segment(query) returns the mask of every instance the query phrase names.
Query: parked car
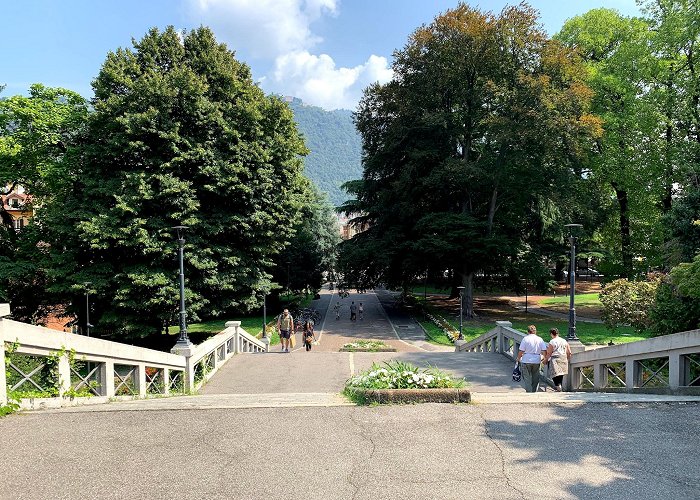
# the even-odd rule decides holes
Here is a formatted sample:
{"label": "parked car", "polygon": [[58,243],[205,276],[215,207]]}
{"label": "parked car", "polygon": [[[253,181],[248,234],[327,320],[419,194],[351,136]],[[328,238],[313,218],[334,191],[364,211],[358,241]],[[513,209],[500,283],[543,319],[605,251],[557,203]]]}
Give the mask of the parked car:
{"label": "parked car", "polygon": [[601,277],[602,275],[600,272],[594,269],[590,268],[587,268],[583,269],[578,269],[575,274],[579,277]]}

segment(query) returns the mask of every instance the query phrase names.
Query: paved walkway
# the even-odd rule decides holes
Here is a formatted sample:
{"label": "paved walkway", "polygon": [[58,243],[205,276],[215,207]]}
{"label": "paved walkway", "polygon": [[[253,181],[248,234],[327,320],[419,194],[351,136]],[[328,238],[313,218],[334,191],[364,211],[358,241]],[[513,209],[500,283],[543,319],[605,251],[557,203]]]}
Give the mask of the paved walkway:
{"label": "paved walkway", "polygon": [[661,404],[517,405],[456,405],[436,404],[366,407],[331,407],[128,411],[77,413],[33,412],[0,418],[4,475],[0,485],[0,498],[21,500],[48,499],[165,499],[169,498],[345,500],[402,499],[591,499],[698,498],[700,471],[694,461],[700,445],[700,406],[696,404],[667,403]]}

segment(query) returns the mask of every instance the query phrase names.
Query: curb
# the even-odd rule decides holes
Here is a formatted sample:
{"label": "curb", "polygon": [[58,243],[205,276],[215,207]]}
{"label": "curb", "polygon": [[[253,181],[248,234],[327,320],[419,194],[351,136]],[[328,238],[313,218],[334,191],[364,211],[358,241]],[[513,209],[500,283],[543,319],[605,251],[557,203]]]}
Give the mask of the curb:
{"label": "curb", "polygon": [[381,389],[377,390],[367,389],[354,389],[353,391],[364,399],[366,403],[378,403],[382,404],[401,403],[471,403],[471,394],[469,390],[461,388],[439,388],[437,389]]}

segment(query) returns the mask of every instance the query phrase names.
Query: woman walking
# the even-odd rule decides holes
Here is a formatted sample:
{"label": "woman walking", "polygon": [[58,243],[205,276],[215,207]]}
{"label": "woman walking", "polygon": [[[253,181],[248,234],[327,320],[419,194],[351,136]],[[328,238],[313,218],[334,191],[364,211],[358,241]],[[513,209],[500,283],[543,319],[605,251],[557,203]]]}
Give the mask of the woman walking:
{"label": "woman walking", "polygon": [[567,341],[559,336],[559,332],[557,328],[552,328],[550,331],[551,339],[547,347],[545,354],[544,363],[548,373],[544,379],[545,383],[557,391],[562,391],[562,383],[564,375],[568,374],[568,367],[571,356],[571,350]]}
{"label": "woman walking", "polygon": [[307,320],[304,324],[303,331],[303,335],[304,343],[306,351],[310,351],[313,343],[316,339],[314,331],[314,324],[312,320]]}

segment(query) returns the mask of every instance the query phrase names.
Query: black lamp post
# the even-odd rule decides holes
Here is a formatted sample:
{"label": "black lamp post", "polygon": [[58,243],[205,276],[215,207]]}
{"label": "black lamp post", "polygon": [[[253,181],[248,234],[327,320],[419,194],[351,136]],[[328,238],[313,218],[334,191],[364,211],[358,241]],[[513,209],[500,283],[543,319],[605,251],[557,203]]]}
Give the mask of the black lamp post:
{"label": "black lamp post", "polygon": [[185,241],[182,233],[189,227],[185,226],[175,226],[171,229],[175,229],[177,233],[179,248],[179,276],[180,298],[179,325],[180,331],[178,339],[174,347],[175,349],[182,348],[191,348],[193,345],[190,340],[187,333],[185,302],[184,277],[184,245]]}
{"label": "black lamp post", "polygon": [[265,338],[267,337],[266,330],[266,300],[267,290],[263,288],[263,310],[262,337]]}
{"label": "black lamp post", "polygon": [[89,287],[91,284],[91,282],[84,282],[85,289],[86,305],[86,334],[89,338],[90,336],[90,329],[92,326],[90,323],[89,312],[90,314],[89,293]]}
{"label": "black lamp post", "polygon": [[287,267],[287,299],[289,303],[290,297],[290,260],[286,261]]}
{"label": "black lamp post", "polygon": [[569,327],[566,339],[568,341],[579,341],[576,332],[575,294],[576,266],[576,238],[573,233],[575,229],[578,229],[584,227],[580,224],[568,224],[564,226],[569,228],[570,234],[569,238],[571,255],[570,260],[569,279],[570,277],[570,297],[569,320]]}
{"label": "black lamp post", "polygon": [[466,288],[463,286],[458,286],[457,289],[459,290],[460,310],[460,316],[459,331],[458,340],[463,340],[463,290]]}

